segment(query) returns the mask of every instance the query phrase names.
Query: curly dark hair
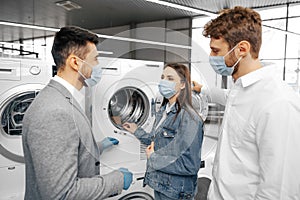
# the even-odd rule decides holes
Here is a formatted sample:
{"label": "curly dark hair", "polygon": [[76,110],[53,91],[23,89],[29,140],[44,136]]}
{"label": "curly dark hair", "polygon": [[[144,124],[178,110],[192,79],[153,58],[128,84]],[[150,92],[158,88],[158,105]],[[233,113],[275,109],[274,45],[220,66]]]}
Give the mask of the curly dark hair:
{"label": "curly dark hair", "polygon": [[69,55],[73,53],[74,54],[83,59],[84,59],[88,52],[88,50],[87,46],[88,42],[93,43],[96,45],[98,44],[98,36],[95,34],[85,29],[79,27],[73,26],[68,26],[70,27],[65,27],[61,28],[59,32],[56,33],[53,44],[51,53],[52,53],[53,58],[57,68],[58,69],[64,66],[65,62]]}
{"label": "curly dark hair", "polygon": [[239,7],[241,6],[237,6],[232,9],[225,9],[221,11],[218,17],[208,22],[204,27],[203,35],[206,37],[213,38],[217,39],[222,38],[229,44],[229,49],[233,48],[237,43],[244,40],[249,42],[251,46],[251,51],[250,49],[251,54],[254,59],[258,58],[259,51],[261,46],[262,38],[262,34],[261,19],[259,13],[249,8]]}

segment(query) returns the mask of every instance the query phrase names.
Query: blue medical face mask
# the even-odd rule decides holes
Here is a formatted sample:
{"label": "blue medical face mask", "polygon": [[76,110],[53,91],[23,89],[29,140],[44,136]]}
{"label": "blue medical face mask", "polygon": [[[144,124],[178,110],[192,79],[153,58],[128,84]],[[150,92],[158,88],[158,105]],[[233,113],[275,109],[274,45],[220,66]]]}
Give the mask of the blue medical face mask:
{"label": "blue medical face mask", "polygon": [[85,81],[86,86],[91,87],[95,86],[96,84],[100,82],[102,75],[102,68],[99,64],[93,67],[89,64],[83,60],[79,59],[86,64],[93,69],[92,70],[91,76],[90,78],[86,78],[80,71],[79,69],[78,72],[84,79],[84,83]]}
{"label": "blue medical face mask", "polygon": [[234,47],[227,53],[223,56],[209,56],[209,60],[210,64],[213,68],[215,72],[219,74],[225,76],[229,76],[233,74],[234,68],[239,62],[242,58],[242,57],[239,58],[235,64],[231,67],[227,67],[226,63],[225,62],[225,57],[231,53],[237,46],[237,45]]}
{"label": "blue medical face mask", "polygon": [[168,99],[172,97],[177,93],[175,88],[176,84],[176,83],[171,81],[165,80],[161,80],[158,85],[159,91],[161,94],[163,96]]}

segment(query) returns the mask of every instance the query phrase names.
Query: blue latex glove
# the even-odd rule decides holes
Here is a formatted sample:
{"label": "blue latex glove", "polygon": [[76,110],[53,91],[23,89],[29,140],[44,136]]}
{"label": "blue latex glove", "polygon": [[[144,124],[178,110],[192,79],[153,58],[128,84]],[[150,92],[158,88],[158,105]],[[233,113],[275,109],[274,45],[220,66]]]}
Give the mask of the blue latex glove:
{"label": "blue latex glove", "polygon": [[124,179],[124,184],[123,189],[126,190],[130,187],[131,183],[132,183],[133,175],[127,168],[119,168],[119,171],[123,173]]}
{"label": "blue latex glove", "polygon": [[101,142],[101,146],[102,150],[104,150],[114,145],[115,145],[119,144],[119,140],[118,140],[115,138],[109,137],[104,138]]}

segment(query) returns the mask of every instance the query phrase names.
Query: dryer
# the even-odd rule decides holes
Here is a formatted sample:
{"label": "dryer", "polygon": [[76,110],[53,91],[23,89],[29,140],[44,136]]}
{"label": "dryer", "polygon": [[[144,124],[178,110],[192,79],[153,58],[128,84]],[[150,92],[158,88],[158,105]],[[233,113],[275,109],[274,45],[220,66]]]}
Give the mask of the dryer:
{"label": "dryer", "polygon": [[44,87],[51,77],[51,66],[41,60],[0,58],[0,119],[1,123],[0,130],[0,185],[1,185],[0,189],[1,199],[24,199],[25,185],[25,168],[22,145],[22,121],[24,114],[31,103],[40,90]]}

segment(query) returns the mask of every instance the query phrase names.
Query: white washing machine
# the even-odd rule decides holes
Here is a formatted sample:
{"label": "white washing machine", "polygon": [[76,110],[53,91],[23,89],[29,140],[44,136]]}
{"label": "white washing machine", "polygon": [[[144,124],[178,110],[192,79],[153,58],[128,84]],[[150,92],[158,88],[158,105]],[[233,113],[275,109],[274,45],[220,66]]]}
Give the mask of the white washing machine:
{"label": "white washing machine", "polygon": [[[134,173],[134,180],[132,185],[128,191],[124,191],[121,195],[110,199],[118,199],[129,193],[136,192],[145,192],[153,195],[153,191],[148,186],[142,187],[142,180],[138,180],[144,176],[146,166],[145,147],[133,136],[129,133],[123,130],[121,124],[127,121],[135,122],[149,132],[154,121],[154,114],[160,105],[161,101],[157,86],[163,69],[163,63],[159,62],[123,59],[101,58],[99,60],[104,70],[101,82],[92,89],[92,122],[93,130],[96,140],[99,141],[108,136],[117,138],[120,142],[119,145],[112,147],[101,155],[101,173],[104,174],[124,166]],[[211,171],[213,156],[214,156],[215,140],[210,140],[211,138],[204,137],[202,153],[202,157],[205,164],[198,174],[199,178],[211,178]],[[193,106],[205,121],[208,111],[208,105],[207,98],[202,95],[193,94]],[[192,71],[192,80],[203,80],[202,85],[206,81],[199,71]],[[139,199],[148,199],[145,197]]]}
{"label": "white washing machine", "polygon": [[20,59],[0,58],[0,122],[1,120],[0,134],[0,199],[24,199],[25,185],[25,168],[22,145],[22,120],[25,112],[37,94],[48,82],[52,76],[51,72],[52,70],[51,66],[44,62],[36,59]]}
{"label": "white washing machine", "polygon": [[[92,122],[93,130],[96,140],[99,141],[108,136],[117,138],[120,142],[118,145],[105,151],[101,157],[101,173],[104,174],[118,168],[123,167],[128,168],[134,175],[134,180],[133,184],[128,191],[123,191],[122,196],[135,191],[153,193],[149,187],[142,187],[143,180],[137,181],[137,179],[144,176],[146,165],[145,146],[140,144],[139,140],[122,128],[122,123],[128,121],[136,123],[149,132],[153,124],[156,105],[155,99],[158,91],[158,84],[163,68],[163,63],[161,62],[122,59],[104,58],[99,58],[99,62],[102,66],[103,70],[103,76],[100,83],[92,89]],[[119,199],[119,196],[111,199]]]}

